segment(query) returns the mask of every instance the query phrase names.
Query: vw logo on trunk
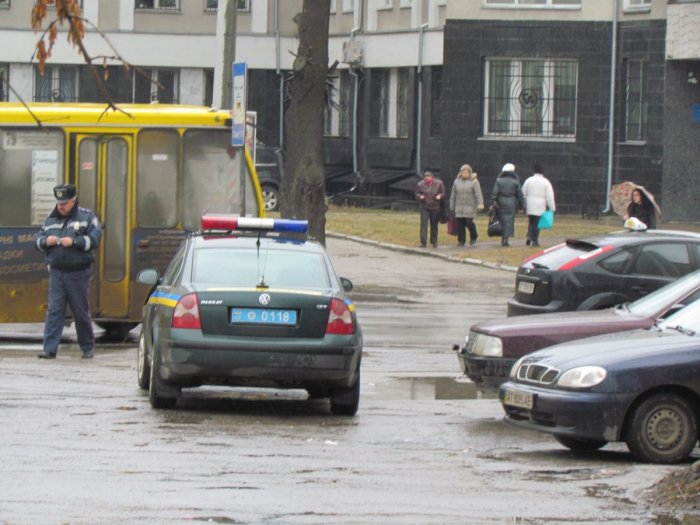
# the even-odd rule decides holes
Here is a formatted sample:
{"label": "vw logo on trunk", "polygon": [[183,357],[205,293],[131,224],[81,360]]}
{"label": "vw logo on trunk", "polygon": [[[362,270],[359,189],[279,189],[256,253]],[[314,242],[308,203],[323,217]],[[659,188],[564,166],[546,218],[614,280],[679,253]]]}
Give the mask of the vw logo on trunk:
{"label": "vw logo on trunk", "polygon": [[264,293],[259,296],[259,301],[261,305],[266,305],[270,303],[271,299],[270,295],[266,293]]}

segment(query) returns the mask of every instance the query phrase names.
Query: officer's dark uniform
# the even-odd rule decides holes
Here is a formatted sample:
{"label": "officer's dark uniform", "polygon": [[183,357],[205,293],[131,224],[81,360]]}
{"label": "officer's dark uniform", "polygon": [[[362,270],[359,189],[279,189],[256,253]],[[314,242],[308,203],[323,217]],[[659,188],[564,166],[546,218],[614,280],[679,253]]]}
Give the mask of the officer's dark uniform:
{"label": "officer's dark uniform", "polygon": [[[66,305],[70,304],[76,328],[79,345],[85,358],[92,358],[95,343],[88,301],[89,286],[94,258],[94,251],[99,245],[102,234],[101,226],[94,212],[85,208],[78,208],[77,201],[67,216],[61,215],[57,206],[46,219],[42,228],[36,235],[36,248],[46,254],[46,261],[49,274],[49,299],[44,332],[43,353],[37,357],[50,359],[56,356],[65,321]],[[60,185],[54,188],[54,194],[58,203],[64,203],[76,196],[76,188],[72,185]],[[50,235],[60,238],[71,237],[74,243],[68,247],[61,245],[47,246],[47,239]]]}

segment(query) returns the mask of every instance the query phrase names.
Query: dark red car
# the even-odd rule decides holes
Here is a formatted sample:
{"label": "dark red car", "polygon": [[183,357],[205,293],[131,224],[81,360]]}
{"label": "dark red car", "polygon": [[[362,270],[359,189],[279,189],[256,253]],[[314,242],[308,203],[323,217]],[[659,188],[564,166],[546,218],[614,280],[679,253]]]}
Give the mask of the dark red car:
{"label": "dark red car", "polygon": [[462,371],[474,382],[488,388],[496,388],[507,379],[513,363],[522,356],[551,345],[596,335],[650,327],[657,321],[700,297],[700,270],[689,274],[633,302],[602,310],[519,316],[486,321],[471,326],[466,343],[462,348],[455,346]]}

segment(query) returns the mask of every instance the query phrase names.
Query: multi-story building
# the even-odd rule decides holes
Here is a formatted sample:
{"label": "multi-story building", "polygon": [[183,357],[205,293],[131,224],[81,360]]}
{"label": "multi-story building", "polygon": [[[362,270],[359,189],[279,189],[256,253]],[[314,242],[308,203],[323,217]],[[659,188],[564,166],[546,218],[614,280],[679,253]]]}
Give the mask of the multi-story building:
{"label": "multi-story building", "polygon": [[[627,179],[644,185],[660,199],[666,218],[700,219],[693,181],[700,154],[696,139],[699,127],[700,42],[695,30],[700,14],[700,1],[676,0],[331,0],[329,58],[339,63],[334,80],[334,104],[326,110],[324,146],[328,189],[335,193],[361,182],[359,194],[374,201],[409,199],[422,169],[431,168],[450,184],[461,163],[470,163],[478,173],[487,196],[502,164],[512,161],[524,179],[539,162],[555,186],[560,210],[578,213],[584,206],[607,210],[610,185]],[[221,78],[230,72],[223,64],[225,35],[229,30],[221,0],[82,0],[84,15],[91,23],[86,42],[115,102],[169,102],[222,105]],[[295,14],[301,10],[302,0],[231,0],[237,9],[235,60],[248,63],[248,109],[258,112],[257,139],[272,146],[284,146],[285,87],[297,49]],[[0,85],[0,99],[100,101],[101,96],[83,59],[61,37],[43,77],[30,59],[38,36],[30,30],[30,0],[0,0],[0,68],[14,91]],[[117,54],[134,67],[125,70],[114,58]]]}

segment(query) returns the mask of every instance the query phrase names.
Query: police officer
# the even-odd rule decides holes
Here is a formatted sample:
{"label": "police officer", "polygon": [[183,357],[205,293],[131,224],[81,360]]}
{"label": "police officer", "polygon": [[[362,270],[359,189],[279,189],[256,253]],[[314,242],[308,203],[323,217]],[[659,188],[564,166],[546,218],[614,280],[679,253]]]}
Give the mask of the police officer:
{"label": "police officer", "polygon": [[78,207],[77,202],[76,187],[71,184],[62,184],[53,189],[57,205],[46,219],[42,228],[36,235],[36,247],[44,253],[49,274],[49,296],[43,343],[43,352],[37,356],[43,359],[55,359],[63,329],[66,310],[66,305],[70,304],[75,323],[79,345],[83,353],[82,357],[88,359],[93,357],[95,341],[88,301],[89,289],[95,250],[99,245],[102,235],[101,224],[92,210]]}

